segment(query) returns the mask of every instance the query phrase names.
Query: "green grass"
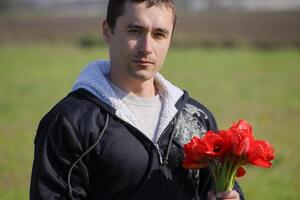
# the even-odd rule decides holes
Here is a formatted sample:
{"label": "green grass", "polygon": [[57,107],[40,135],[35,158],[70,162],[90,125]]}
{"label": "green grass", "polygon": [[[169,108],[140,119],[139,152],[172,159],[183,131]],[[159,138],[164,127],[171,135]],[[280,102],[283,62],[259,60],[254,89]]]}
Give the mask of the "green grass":
{"label": "green grass", "polygon": [[[276,147],[276,158],[271,169],[264,169],[248,166],[246,176],[239,180],[247,198],[252,200],[277,199],[300,199],[298,188],[300,188],[300,174],[298,170],[300,166],[300,158],[297,154],[298,142],[300,138],[300,52],[293,49],[288,49],[268,51],[260,51],[252,49],[234,49],[230,50],[222,49],[175,49],[170,52],[162,72],[165,76],[178,86],[189,91],[190,95],[202,102],[214,113],[220,128],[226,128],[230,126],[231,122],[241,118],[247,119],[254,127],[254,133],[257,138],[269,140]],[[88,62],[98,59],[106,59],[108,56],[105,48],[82,49],[69,45],[30,44],[26,45],[0,45],[0,190],[0,200],[28,199],[30,178],[33,155],[33,141],[37,125],[40,119],[54,104],[68,93],[74,81],[81,70]]]}

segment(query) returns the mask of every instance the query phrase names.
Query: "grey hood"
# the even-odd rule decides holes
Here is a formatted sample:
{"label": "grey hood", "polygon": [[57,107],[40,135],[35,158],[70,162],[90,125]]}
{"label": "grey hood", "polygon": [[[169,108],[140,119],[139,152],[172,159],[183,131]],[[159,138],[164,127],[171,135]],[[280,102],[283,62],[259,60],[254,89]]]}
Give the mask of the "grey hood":
{"label": "grey hood", "polygon": [[[125,104],[118,98],[113,89],[108,81],[108,77],[110,70],[110,61],[96,61],[87,65],[87,66],[81,73],[75,83],[72,90],[76,90],[81,88],[85,89],[90,92],[98,98],[106,103],[116,109],[116,115],[121,119],[135,127],[140,130],[141,130],[135,118]],[[157,73],[155,77],[155,81],[158,86],[159,90],[159,94],[163,102],[163,106],[161,114],[157,131],[155,134],[156,136],[153,142],[156,142],[159,137],[167,126],[171,121],[177,112],[176,103],[183,94],[183,91],[175,86],[165,79],[161,74]]]}

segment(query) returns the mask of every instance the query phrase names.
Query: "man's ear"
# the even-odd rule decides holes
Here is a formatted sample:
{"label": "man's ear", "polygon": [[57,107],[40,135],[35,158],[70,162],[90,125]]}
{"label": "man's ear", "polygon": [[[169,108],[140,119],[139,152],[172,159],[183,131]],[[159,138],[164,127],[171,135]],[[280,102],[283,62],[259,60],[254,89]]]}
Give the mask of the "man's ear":
{"label": "man's ear", "polygon": [[111,31],[108,24],[106,20],[105,19],[102,23],[102,35],[103,39],[107,42],[109,42],[111,33]]}

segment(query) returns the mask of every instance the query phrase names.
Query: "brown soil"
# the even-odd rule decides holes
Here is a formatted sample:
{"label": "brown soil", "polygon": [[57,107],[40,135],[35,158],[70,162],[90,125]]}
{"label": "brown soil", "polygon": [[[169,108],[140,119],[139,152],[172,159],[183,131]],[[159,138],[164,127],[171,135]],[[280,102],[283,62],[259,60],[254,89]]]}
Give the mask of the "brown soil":
{"label": "brown soil", "polygon": [[[213,41],[220,41],[227,45],[238,43],[242,41],[248,43],[254,43],[260,45],[268,44],[289,45],[300,45],[300,11],[280,12],[205,12],[192,16],[179,17],[176,29],[175,40],[184,43],[191,43],[198,42],[204,44]],[[26,41],[48,41],[59,40],[70,41],[79,40],[84,37],[89,37],[100,38],[100,28],[101,22],[100,18],[58,17],[30,17],[24,18],[0,17],[0,42],[13,41],[19,42]]]}

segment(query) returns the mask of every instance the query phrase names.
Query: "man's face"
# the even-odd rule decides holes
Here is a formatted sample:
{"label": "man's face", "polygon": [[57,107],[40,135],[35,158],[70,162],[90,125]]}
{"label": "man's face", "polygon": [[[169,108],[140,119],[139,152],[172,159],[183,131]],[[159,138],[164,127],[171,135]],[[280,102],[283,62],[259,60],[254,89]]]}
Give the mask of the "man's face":
{"label": "man's face", "polygon": [[[111,66],[111,76],[117,77],[119,79],[126,80],[145,81],[154,78],[155,74],[159,71],[165,60],[169,47],[172,35],[174,16],[172,9],[164,6],[158,6],[146,7],[146,3],[132,3],[127,1],[124,6],[124,14],[117,19],[113,32],[110,30],[103,34],[109,45],[109,47]],[[105,32],[105,29],[109,29],[106,23],[103,28]]]}

